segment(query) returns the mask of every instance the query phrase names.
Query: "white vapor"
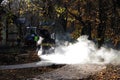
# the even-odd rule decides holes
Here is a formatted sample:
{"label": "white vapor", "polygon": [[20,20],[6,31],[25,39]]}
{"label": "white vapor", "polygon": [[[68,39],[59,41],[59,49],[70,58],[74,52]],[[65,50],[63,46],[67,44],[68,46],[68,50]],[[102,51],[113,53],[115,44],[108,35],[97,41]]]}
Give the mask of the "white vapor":
{"label": "white vapor", "polygon": [[115,50],[110,48],[102,47],[99,49],[97,47],[94,42],[91,41],[87,39],[89,37],[85,36],[82,36],[78,38],[78,42],[74,43],[75,44],[71,44],[68,46],[60,46],[55,49],[55,53],[51,54],[44,55],[40,55],[38,56],[44,60],[54,63],[59,64],[86,64],[84,63],[93,64],[116,64],[116,65],[120,64],[120,51]]}

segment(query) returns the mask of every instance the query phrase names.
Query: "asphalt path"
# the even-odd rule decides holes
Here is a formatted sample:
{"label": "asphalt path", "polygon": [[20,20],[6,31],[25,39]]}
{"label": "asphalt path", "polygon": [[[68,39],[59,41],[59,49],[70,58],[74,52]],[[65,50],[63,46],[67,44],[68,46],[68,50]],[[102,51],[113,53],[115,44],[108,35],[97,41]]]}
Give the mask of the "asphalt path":
{"label": "asphalt path", "polygon": [[52,71],[44,73],[40,75],[36,75],[36,76],[32,78],[28,78],[27,80],[82,80],[83,78],[87,78],[88,76],[93,75],[96,73],[101,71],[107,67],[105,65],[91,64],[75,64],[73,65],[66,65],[60,68],[58,68]]}
{"label": "asphalt path", "polygon": [[[40,75],[36,75],[36,76],[32,78],[28,78],[27,80],[73,80],[82,79],[88,77],[89,75],[93,75],[97,72],[101,71],[107,67],[105,65],[91,64],[76,64],[68,65],[69,64],[65,65],[59,68],[49,72],[44,73]],[[60,64],[56,64],[46,61],[41,61],[37,62],[24,64],[12,65],[4,65],[0,66],[0,70],[4,70],[8,69],[6,70],[11,69],[9,70],[16,69],[30,68],[35,67],[33,68],[39,67],[50,66],[54,65],[58,65]]]}
{"label": "asphalt path", "polygon": [[40,61],[38,62],[28,63],[24,64],[10,65],[2,65],[0,66],[0,70],[11,69],[17,69],[28,68],[37,67],[50,66],[54,64],[46,61]]}

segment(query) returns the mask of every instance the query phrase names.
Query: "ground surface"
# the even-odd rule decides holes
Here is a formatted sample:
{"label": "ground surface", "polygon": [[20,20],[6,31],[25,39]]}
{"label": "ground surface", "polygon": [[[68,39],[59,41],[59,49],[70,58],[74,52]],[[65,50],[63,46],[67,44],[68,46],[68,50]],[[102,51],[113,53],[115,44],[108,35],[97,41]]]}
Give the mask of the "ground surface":
{"label": "ground surface", "polygon": [[[58,65],[60,66],[56,65],[58,66],[53,65],[53,66],[44,67],[30,68],[21,69],[5,70],[0,70],[0,80],[120,80],[120,66],[117,66],[109,65],[105,68],[97,72],[95,73],[97,74],[92,74],[92,73],[87,71],[83,73],[86,73],[84,74],[80,74],[78,70],[79,70],[81,69],[77,69],[73,68],[76,66],[70,66],[66,65],[68,66],[64,65],[66,66],[60,65],[62,66]],[[89,73],[91,74],[86,76],[85,74],[87,74]],[[88,70],[87,66],[86,69],[87,70]],[[67,67],[67,71],[66,69]]]}
{"label": "ground surface", "polygon": [[[105,66],[103,65],[91,65],[87,64],[85,65],[56,65],[46,66],[30,68],[14,69],[12,69],[0,70],[0,80],[69,80],[67,79],[72,80],[120,80],[120,65],[115,66],[115,65],[110,64]],[[39,61],[40,61],[40,60],[35,51],[29,51],[29,52],[21,54],[17,55],[19,54],[9,54],[11,55],[3,54],[1,52],[0,57],[0,66],[3,65],[15,64],[28,63]]]}
{"label": "ground surface", "polygon": [[107,65],[107,68],[102,70],[103,71],[98,72],[94,75],[89,76],[88,79],[97,80],[120,80],[120,65],[114,66],[116,65]]}
{"label": "ground surface", "polygon": [[[18,50],[12,52],[11,51],[7,53],[7,50],[2,53],[2,52],[0,53],[0,65],[24,64],[24,63],[31,63],[32,62],[40,61],[40,58],[37,56],[37,52],[35,51],[35,49],[26,49],[26,50],[19,52]],[[15,50],[12,48],[11,50]],[[11,52],[11,53],[10,52]]]}

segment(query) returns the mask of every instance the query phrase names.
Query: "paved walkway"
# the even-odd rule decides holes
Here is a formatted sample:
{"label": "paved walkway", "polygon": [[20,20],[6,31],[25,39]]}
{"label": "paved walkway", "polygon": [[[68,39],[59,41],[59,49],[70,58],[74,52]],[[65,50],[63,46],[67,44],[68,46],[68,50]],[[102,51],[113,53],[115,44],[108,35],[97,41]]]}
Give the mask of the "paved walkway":
{"label": "paved walkway", "polygon": [[[85,78],[89,76],[90,75],[96,74],[95,73],[100,71],[106,68],[106,67],[105,65],[89,64],[77,64],[75,65],[66,65],[62,67],[46,73],[44,73],[40,75],[36,75],[36,76],[32,78],[28,78],[27,80],[76,80]],[[55,63],[51,63],[46,61],[41,61],[39,62],[29,63],[25,64],[11,65],[0,66],[0,70],[11,69],[19,69],[26,68],[37,67],[50,66],[54,64]]]}
{"label": "paved walkway", "polygon": [[25,68],[38,67],[49,66],[54,64],[46,61],[40,61],[38,62],[30,63],[24,64],[12,65],[4,65],[0,66],[0,70],[11,69],[18,69]]}
{"label": "paved walkway", "polygon": [[62,67],[49,72],[44,73],[40,75],[37,75],[33,78],[29,78],[26,80],[83,80],[81,79],[86,78],[90,75],[94,75],[95,73],[100,71],[106,68],[106,66],[104,65],[88,64],[77,64],[75,65],[66,65]]}

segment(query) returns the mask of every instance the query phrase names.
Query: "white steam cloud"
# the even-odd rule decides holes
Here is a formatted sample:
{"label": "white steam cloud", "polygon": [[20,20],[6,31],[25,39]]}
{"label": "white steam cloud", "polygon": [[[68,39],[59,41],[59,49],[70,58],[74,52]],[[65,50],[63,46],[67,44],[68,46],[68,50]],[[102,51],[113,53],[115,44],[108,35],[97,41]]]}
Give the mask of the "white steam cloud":
{"label": "white steam cloud", "polygon": [[46,60],[53,63],[60,64],[87,64],[85,63],[92,64],[116,64],[116,65],[120,64],[120,51],[115,50],[110,48],[102,47],[99,49],[97,47],[94,42],[88,40],[87,37],[88,36],[82,36],[78,38],[78,42],[74,43],[75,44],[71,44],[68,46],[60,46],[55,49],[55,53],[51,54],[43,55],[39,55],[41,59],[42,58],[44,60]]}

